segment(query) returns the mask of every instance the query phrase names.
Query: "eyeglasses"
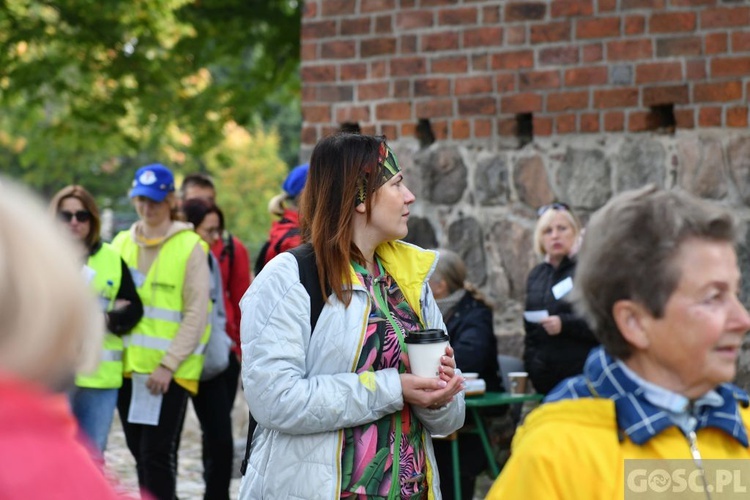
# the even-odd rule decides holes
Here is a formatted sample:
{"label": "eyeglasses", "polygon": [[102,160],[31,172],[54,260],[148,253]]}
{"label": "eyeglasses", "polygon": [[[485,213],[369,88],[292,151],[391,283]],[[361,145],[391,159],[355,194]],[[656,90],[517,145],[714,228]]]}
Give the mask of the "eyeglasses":
{"label": "eyeglasses", "polygon": [[75,212],[66,211],[62,211],[58,212],[58,217],[63,221],[69,224],[74,217],[78,222],[83,223],[90,221],[92,215],[90,211],[84,210],[79,210]]}
{"label": "eyeglasses", "polygon": [[561,211],[570,211],[570,207],[566,204],[561,202],[556,202],[550,204],[539,207],[537,211],[537,215],[538,217],[542,215],[546,212],[551,209]]}

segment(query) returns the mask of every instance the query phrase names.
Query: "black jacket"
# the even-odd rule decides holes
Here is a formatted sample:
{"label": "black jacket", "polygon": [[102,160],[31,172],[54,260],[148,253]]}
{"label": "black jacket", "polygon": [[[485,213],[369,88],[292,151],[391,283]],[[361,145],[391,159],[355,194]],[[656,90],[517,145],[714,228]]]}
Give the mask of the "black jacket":
{"label": "black jacket", "polygon": [[463,298],[459,301],[445,320],[446,325],[457,366],[462,372],[475,372],[485,381],[487,391],[501,391],[501,383],[498,375],[497,346],[493,327],[492,310],[474,298],[467,292]]}
{"label": "black jacket", "polygon": [[587,354],[598,342],[583,318],[574,312],[570,303],[565,300],[568,294],[556,300],[551,288],[567,278],[573,278],[577,260],[565,257],[557,268],[547,263],[540,264],[532,269],[527,279],[527,292],[525,310],[547,310],[550,316],[560,316],[562,327],[559,335],[549,335],[540,324],[524,321],[526,335],[524,357],[525,367],[536,390],[542,393],[547,393],[565,378],[581,373]]}

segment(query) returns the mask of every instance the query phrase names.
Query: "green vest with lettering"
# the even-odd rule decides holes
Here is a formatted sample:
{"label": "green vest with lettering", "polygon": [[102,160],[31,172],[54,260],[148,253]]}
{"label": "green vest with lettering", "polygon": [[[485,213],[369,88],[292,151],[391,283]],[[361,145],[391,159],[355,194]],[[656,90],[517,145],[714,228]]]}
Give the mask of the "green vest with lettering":
{"label": "green vest with lettering", "polygon": [[[178,331],[182,320],[183,304],[182,294],[187,263],[195,245],[203,241],[194,231],[184,230],[173,235],[164,242],[145,279],[137,279],[136,276],[143,276],[137,271],[139,247],[132,239],[129,231],[124,231],[118,234],[113,241],[113,246],[119,250],[123,259],[131,270],[144,308],[144,314],[141,320],[128,335],[124,336],[125,345],[124,360],[124,373],[152,373],[158,366]],[[210,325],[207,326],[198,346],[180,365],[173,375],[175,379],[199,380],[203,365],[205,349],[210,335]]]}
{"label": "green vest with lettering", "polygon": [[[103,243],[100,249],[93,255],[89,257],[87,264],[95,273],[90,283],[91,287],[97,295],[102,311],[106,312],[111,310],[120,287],[122,276],[122,267],[120,255],[110,245]],[[123,362],[123,342],[120,337],[109,332],[105,332],[101,357],[101,361],[94,374],[78,375],[75,382],[78,387],[105,389],[119,388],[122,384]]]}

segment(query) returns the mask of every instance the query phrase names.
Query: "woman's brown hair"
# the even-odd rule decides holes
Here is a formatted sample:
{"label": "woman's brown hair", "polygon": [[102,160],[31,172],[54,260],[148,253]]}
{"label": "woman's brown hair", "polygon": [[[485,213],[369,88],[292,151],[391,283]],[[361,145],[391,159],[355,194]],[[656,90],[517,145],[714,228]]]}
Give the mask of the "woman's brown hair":
{"label": "woman's brown hair", "polygon": [[100,241],[101,221],[100,214],[95,199],[86,189],[79,185],[69,185],[57,192],[53,197],[50,203],[50,209],[56,217],[63,201],[68,198],[75,198],[82,202],[84,209],[91,213],[90,226],[90,230],[85,239],[86,246],[90,250]]}
{"label": "woman's brown hair", "polygon": [[350,294],[351,282],[349,267],[352,260],[364,265],[364,258],[354,243],[352,222],[358,188],[364,183],[366,214],[370,220],[373,194],[380,186],[377,180],[379,175],[378,162],[379,145],[386,140],[382,137],[342,133],[322,139],[313,150],[307,179],[300,203],[300,224],[303,241],[311,243],[315,252],[321,289],[325,290],[326,283],[339,300],[348,305],[351,298]]}

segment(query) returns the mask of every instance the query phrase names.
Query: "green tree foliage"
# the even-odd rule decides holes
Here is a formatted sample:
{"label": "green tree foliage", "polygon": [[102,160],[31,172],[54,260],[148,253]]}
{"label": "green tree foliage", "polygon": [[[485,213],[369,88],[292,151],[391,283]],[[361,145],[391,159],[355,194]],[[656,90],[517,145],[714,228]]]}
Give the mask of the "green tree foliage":
{"label": "green tree foliage", "polygon": [[[47,194],[70,182],[82,182],[101,195],[118,196],[138,165],[158,160],[182,171],[206,170],[204,154],[223,142],[226,124],[276,123],[299,104],[299,52],[301,0],[154,0],[124,1],[78,0],[0,0],[0,149],[1,171],[7,171]],[[290,142],[298,145],[298,127]],[[277,125],[284,130],[289,118]]]}

